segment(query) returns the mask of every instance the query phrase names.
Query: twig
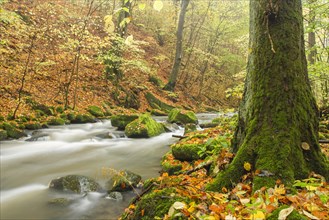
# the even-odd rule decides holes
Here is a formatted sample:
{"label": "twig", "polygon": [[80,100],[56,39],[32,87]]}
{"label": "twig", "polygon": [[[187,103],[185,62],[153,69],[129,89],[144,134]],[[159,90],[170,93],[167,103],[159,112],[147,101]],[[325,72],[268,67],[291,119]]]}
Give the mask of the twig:
{"label": "twig", "polygon": [[319,143],[329,143],[329,140],[319,140]]}

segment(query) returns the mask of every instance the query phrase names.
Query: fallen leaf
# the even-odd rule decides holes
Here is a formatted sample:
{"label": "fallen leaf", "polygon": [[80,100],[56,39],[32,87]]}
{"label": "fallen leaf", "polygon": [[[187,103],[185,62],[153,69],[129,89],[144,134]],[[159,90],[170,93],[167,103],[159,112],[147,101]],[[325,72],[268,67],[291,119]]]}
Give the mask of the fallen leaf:
{"label": "fallen leaf", "polygon": [[256,213],[253,213],[250,217],[249,219],[254,220],[261,220],[265,219],[265,214],[261,211],[257,210],[259,211],[256,211]]}
{"label": "fallen leaf", "polygon": [[304,210],[302,211],[304,215],[305,215],[309,218],[313,220],[320,220],[320,219],[308,212]]}
{"label": "fallen leaf", "polygon": [[251,169],[251,164],[248,162],[244,162],[244,166],[243,164],[245,170],[249,172]]}
{"label": "fallen leaf", "polygon": [[225,216],[225,220],[236,220],[236,217],[233,216],[229,214],[230,215]]}
{"label": "fallen leaf", "polygon": [[279,212],[279,214],[278,219],[283,220],[285,220],[291,213],[294,209],[291,205],[289,208],[283,209]]}

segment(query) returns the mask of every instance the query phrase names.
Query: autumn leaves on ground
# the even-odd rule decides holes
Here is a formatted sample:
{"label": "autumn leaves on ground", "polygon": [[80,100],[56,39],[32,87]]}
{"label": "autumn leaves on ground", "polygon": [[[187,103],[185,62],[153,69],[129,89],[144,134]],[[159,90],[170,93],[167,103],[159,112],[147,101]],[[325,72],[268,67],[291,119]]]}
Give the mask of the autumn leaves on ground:
{"label": "autumn leaves on ground", "polygon": [[[247,160],[244,165],[245,174],[232,190],[222,188],[220,193],[207,191],[207,186],[218,172],[225,169],[235,156],[230,151],[230,143],[236,119],[220,118],[214,121],[219,123],[218,127],[207,129],[203,131],[189,133],[186,138],[171,146],[171,151],[165,155],[162,161],[163,172],[160,177],[149,180],[144,183],[144,193],[149,193],[136,200],[126,209],[122,219],[142,219],[144,215],[149,219],[159,219],[159,215],[166,219],[205,219],[209,220],[224,219],[230,220],[239,219],[324,219],[329,219],[329,186],[321,176],[313,173],[306,179],[296,181],[292,187],[286,187],[279,179],[273,188],[262,188],[254,192],[252,186],[252,180],[254,176],[267,176],[273,174],[264,170],[257,170],[253,173],[251,165]],[[190,157],[182,161],[175,158],[176,148],[187,148],[191,149],[191,145],[195,146],[194,152],[188,151]],[[329,144],[321,144],[322,151],[329,159]],[[328,126],[328,120],[322,124]],[[183,157],[178,153],[178,158]]]}

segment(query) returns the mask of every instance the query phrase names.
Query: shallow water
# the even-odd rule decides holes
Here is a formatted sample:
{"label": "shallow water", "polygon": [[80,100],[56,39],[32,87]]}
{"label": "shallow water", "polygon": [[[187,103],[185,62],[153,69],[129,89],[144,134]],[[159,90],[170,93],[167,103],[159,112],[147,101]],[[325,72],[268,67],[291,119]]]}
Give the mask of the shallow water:
{"label": "shallow water", "polygon": [[[86,196],[73,194],[71,195],[63,194],[48,189],[48,184],[51,180],[61,176],[72,174],[84,175],[94,178],[103,186],[110,176],[104,174],[104,170],[113,169],[118,170],[127,169],[141,175],[144,180],[148,178],[158,176],[160,168],[160,161],[163,155],[169,150],[169,145],[178,140],[172,137],[173,134],[183,134],[182,128],[172,133],[167,133],[148,139],[132,139],[124,137],[123,132],[119,132],[111,126],[110,120],[91,124],[58,126],[40,130],[36,134],[24,139],[0,142],[1,180],[0,192],[1,198],[0,204],[1,210],[0,219],[43,219],[55,220],[60,219],[117,219],[129,202],[135,196],[133,192],[123,193],[124,201],[114,201],[105,198],[106,193],[90,193]],[[65,197],[72,198],[75,202],[66,207],[57,207],[49,205],[48,201],[54,198]],[[204,122],[218,115],[199,115],[200,119]],[[157,120],[165,120],[158,116]],[[104,138],[109,136],[113,138]]]}

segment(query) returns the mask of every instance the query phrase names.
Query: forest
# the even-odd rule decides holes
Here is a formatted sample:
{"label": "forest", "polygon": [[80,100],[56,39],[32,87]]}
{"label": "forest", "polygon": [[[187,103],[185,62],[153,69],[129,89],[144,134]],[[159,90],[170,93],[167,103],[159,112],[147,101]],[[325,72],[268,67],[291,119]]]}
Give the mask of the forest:
{"label": "forest", "polygon": [[268,219],[329,219],[329,3],[325,0],[201,0],[0,0],[0,111],[1,219],[203,219],[207,220]]}

